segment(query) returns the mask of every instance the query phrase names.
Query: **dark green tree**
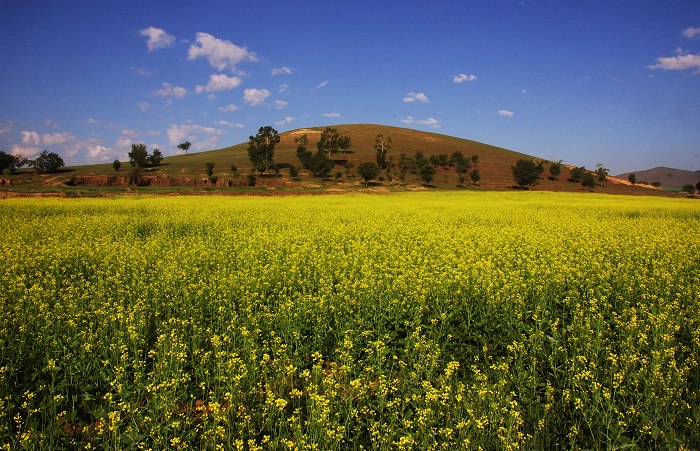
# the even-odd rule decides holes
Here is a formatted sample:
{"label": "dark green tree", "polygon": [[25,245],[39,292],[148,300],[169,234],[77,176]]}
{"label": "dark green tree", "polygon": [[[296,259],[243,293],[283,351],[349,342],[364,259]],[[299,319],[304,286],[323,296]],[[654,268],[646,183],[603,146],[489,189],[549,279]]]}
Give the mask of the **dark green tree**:
{"label": "dark green tree", "polygon": [[206,165],[206,172],[210,180],[213,175],[214,171],[215,163],[211,162],[207,162]]}
{"label": "dark green tree", "polygon": [[607,177],[609,173],[608,169],[604,167],[602,163],[598,163],[596,166],[596,172],[595,170],[596,179],[601,185],[607,181]]}
{"label": "dark green tree", "polygon": [[562,160],[558,160],[560,161],[554,162],[550,165],[549,170],[550,174],[556,182],[558,180],[558,176],[561,174],[562,164]]}
{"label": "dark green tree", "polygon": [[57,153],[44,150],[36,159],[32,160],[29,164],[39,173],[53,173],[57,171],[60,167],[64,166],[64,162],[62,158]]}
{"label": "dark green tree", "polygon": [[128,153],[130,164],[134,167],[141,169],[145,168],[149,162],[149,157],[146,145],[144,144],[132,144],[132,151]]}
{"label": "dark green tree", "polygon": [[157,147],[148,158],[149,161],[151,165],[155,166],[159,166],[163,159],[164,158],[162,153]]}
{"label": "dark green tree", "polygon": [[335,128],[326,127],[322,133],[319,141],[317,144],[318,151],[324,153],[327,159],[330,159],[333,154],[349,149],[351,145],[351,141],[349,137],[341,135]]}
{"label": "dark green tree", "polygon": [[479,169],[478,168],[474,168],[469,172],[469,176],[473,184],[476,185],[480,182],[481,178]]}
{"label": "dark green tree", "polygon": [[374,147],[376,152],[376,159],[377,163],[381,169],[387,169],[387,161],[386,157],[391,147],[392,140],[390,136],[385,137],[381,134],[378,134],[375,139]]}
{"label": "dark green tree", "polygon": [[320,150],[313,154],[308,161],[308,168],[311,172],[314,177],[327,178],[331,172],[335,164],[327,157],[325,153]]}
{"label": "dark green tree", "polygon": [[298,137],[294,140],[297,146],[296,154],[303,168],[310,169],[309,166],[310,161],[313,155],[312,152],[307,149],[308,139],[305,134]]}
{"label": "dark green tree", "polygon": [[357,171],[360,176],[365,181],[366,187],[369,181],[375,178],[379,175],[380,171],[380,167],[376,164],[372,162],[364,162],[358,165]]}
{"label": "dark green tree", "polygon": [[117,159],[115,159],[112,165],[115,170],[115,171],[119,171],[121,167],[121,162]]}
{"label": "dark green tree", "polygon": [[700,182],[699,180],[695,186],[697,191],[700,192]]}
{"label": "dark green tree", "polygon": [[576,167],[570,171],[570,178],[569,180],[576,183],[580,183],[582,182],[585,175],[585,174],[589,172],[584,166],[580,166],[582,167]]}
{"label": "dark green tree", "polygon": [[519,159],[514,167],[512,165],[512,171],[513,177],[517,185],[524,189],[535,184],[539,177],[540,173],[539,165],[535,162],[531,160]]}
{"label": "dark green tree", "polygon": [[636,174],[634,173],[630,173],[628,177],[629,182],[634,185],[637,183]]}
{"label": "dark green tree", "polygon": [[274,150],[280,139],[278,132],[269,125],[264,127],[260,127],[258,133],[254,136],[249,137],[248,153],[250,162],[255,170],[262,174],[274,163]]}
{"label": "dark green tree", "polygon": [[0,174],[7,170],[11,175],[15,174],[17,169],[27,164],[28,160],[21,155],[17,155],[9,154],[3,151],[0,151]]}
{"label": "dark green tree", "polygon": [[419,173],[420,177],[427,186],[433,181],[434,177],[436,171],[434,166],[428,162],[426,162],[419,168]]}
{"label": "dark green tree", "polygon": [[687,192],[689,194],[694,194],[695,192],[695,187],[691,184],[686,184],[688,185],[684,185],[682,189],[683,192]]}
{"label": "dark green tree", "polygon": [[177,146],[179,149],[183,150],[187,154],[190,147],[191,147],[191,143],[189,141],[185,141]]}
{"label": "dark green tree", "polygon": [[584,172],[581,178],[581,183],[583,187],[590,188],[595,188],[596,184],[596,181],[594,176],[592,172],[587,171],[585,172]]}

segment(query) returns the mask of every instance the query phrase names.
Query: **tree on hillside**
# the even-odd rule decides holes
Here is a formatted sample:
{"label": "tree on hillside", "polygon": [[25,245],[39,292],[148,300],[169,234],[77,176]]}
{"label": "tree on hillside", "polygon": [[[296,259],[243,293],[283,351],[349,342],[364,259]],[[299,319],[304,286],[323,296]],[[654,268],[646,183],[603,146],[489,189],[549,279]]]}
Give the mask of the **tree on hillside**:
{"label": "tree on hillside", "polygon": [[189,141],[185,141],[177,146],[179,149],[183,150],[187,154],[190,147],[191,147],[191,143]]}
{"label": "tree on hillside", "polygon": [[522,189],[534,185],[538,179],[541,172],[538,164],[531,160],[519,159],[512,168],[513,177],[515,181]]}
{"label": "tree on hillside", "polygon": [[162,161],[164,157],[161,151],[157,148],[156,148],[148,158],[149,161],[151,165],[155,166],[159,166]]}
{"label": "tree on hillside", "polygon": [[601,185],[607,181],[607,177],[609,173],[608,169],[604,167],[602,163],[598,163],[597,165],[596,163],[596,170],[595,172],[597,181],[601,184]]}
{"label": "tree on hillside", "polygon": [[434,166],[430,163],[426,161],[419,169],[419,173],[420,177],[427,186],[433,181],[434,177],[436,171]]}
{"label": "tree on hillside", "polygon": [[473,184],[476,185],[479,183],[481,178],[479,168],[475,168],[469,172],[469,176]]}
{"label": "tree on hillside", "polygon": [[687,192],[689,194],[694,194],[695,192],[695,187],[691,184],[686,184],[688,185],[684,185],[682,189],[683,192]]}
{"label": "tree on hillside", "polygon": [[550,165],[549,170],[550,174],[556,182],[557,180],[558,182],[558,177],[561,173],[562,164],[562,160],[558,160],[557,162],[554,162]]}
{"label": "tree on hillside", "polygon": [[331,172],[334,166],[334,164],[326,155],[323,151],[319,150],[308,159],[308,165],[307,169],[311,172],[314,177],[327,178]]}
{"label": "tree on hillside", "polygon": [[569,181],[577,183],[581,183],[585,175],[585,174],[589,172],[585,167],[586,166],[582,166],[580,167],[576,167],[570,171],[570,177]]}
{"label": "tree on hillside", "polygon": [[136,168],[142,169],[148,165],[149,159],[147,148],[145,144],[132,144],[132,151],[128,153],[129,160],[131,165]]}
{"label": "tree on hillside", "polygon": [[375,178],[379,175],[380,171],[380,167],[376,164],[372,162],[363,162],[358,166],[357,171],[360,176],[365,182],[366,187],[369,181]]}
{"label": "tree on hillside", "polygon": [[637,182],[636,178],[636,174],[635,173],[631,173],[630,175],[629,173],[628,179],[631,184],[635,185]]}
{"label": "tree on hillside", "polygon": [[306,134],[296,137],[294,141],[297,145],[296,154],[303,168],[309,169],[309,163],[313,155],[311,151],[307,150],[308,139]]}
{"label": "tree on hillside", "polygon": [[213,175],[214,171],[215,163],[211,162],[207,162],[205,166],[206,166],[206,172],[210,180]]}
{"label": "tree on hillside", "polygon": [[4,173],[7,170],[11,175],[15,174],[16,170],[21,167],[28,163],[27,159],[20,155],[9,154],[3,151],[0,151],[0,175]]}
{"label": "tree on hillside", "polygon": [[697,191],[700,192],[700,182],[699,180],[695,186]]}
{"label": "tree on hillside", "polygon": [[322,133],[319,141],[317,144],[318,151],[324,153],[327,159],[330,159],[333,154],[349,149],[351,145],[351,141],[349,137],[341,135],[335,128],[326,127]]}
{"label": "tree on hillside", "polygon": [[38,173],[53,173],[57,171],[60,167],[64,166],[64,162],[62,158],[57,153],[44,150],[37,158],[29,162],[30,166],[34,168]]}
{"label": "tree on hillside", "polygon": [[249,137],[248,153],[250,162],[255,170],[262,174],[274,163],[274,154],[275,146],[279,143],[280,139],[278,132],[269,125],[264,127],[260,127],[258,133],[254,136]]}
{"label": "tree on hillside", "polygon": [[121,162],[117,159],[115,159],[112,164],[115,171],[119,171],[119,170],[121,167]]}
{"label": "tree on hillside", "polygon": [[386,156],[391,147],[392,140],[390,136],[385,137],[381,134],[378,134],[375,139],[374,147],[376,152],[376,159],[377,163],[381,169],[387,169],[387,165]]}
{"label": "tree on hillside", "polygon": [[586,171],[581,178],[581,183],[583,187],[590,188],[595,188],[596,184],[596,181],[592,172]]}

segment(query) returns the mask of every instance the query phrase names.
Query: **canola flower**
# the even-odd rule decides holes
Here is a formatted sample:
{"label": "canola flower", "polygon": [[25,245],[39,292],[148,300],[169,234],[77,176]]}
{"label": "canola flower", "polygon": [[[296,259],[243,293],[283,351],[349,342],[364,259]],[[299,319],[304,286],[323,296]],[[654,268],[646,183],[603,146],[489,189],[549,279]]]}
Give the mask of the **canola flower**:
{"label": "canola flower", "polygon": [[281,198],[178,197],[101,199],[10,199],[0,202],[4,229],[0,252],[0,446],[4,449],[525,449],[626,447],[696,449],[700,446],[700,205],[687,200],[545,193],[464,192]]}

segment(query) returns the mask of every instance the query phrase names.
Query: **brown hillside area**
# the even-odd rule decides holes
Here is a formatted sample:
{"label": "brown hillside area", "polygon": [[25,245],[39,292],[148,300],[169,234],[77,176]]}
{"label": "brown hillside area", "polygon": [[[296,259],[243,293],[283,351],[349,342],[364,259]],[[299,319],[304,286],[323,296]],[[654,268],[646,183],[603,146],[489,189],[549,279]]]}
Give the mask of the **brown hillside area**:
{"label": "brown hillside area", "polygon": [[[435,177],[429,189],[511,189],[514,184],[511,167],[521,158],[538,158],[513,151],[465,139],[440,134],[375,124],[351,124],[331,126],[350,138],[352,143],[350,151],[333,155],[335,165],[330,179],[320,180],[302,169],[296,181],[291,178],[287,169],[289,165],[299,166],[294,139],[305,133],[309,139],[308,149],[314,152],[323,127],[292,130],[280,134],[281,140],[275,151],[274,159],[280,170],[278,177],[270,173],[258,178],[255,190],[299,191],[306,192],[316,191],[333,192],[366,189],[354,170],[346,171],[347,164],[351,162],[355,169],[363,161],[376,161],[374,145],[377,134],[391,137],[392,143],[386,158],[398,166],[400,154],[414,155],[418,150],[426,155],[449,154],[459,150],[468,158],[477,154],[481,181],[477,186],[458,187],[458,176],[454,167],[437,167]],[[246,142],[221,149],[166,157],[160,166],[146,169],[143,175],[149,186],[136,188],[128,186],[126,176],[129,166],[128,162],[123,162],[121,170],[117,171],[109,164],[68,167],[56,174],[36,176],[26,168],[1,187],[0,191],[49,192],[64,189],[88,189],[119,192],[136,190],[142,192],[189,192],[203,189],[234,193],[252,189],[244,186],[251,171]],[[391,182],[385,173],[371,184],[374,190],[387,191],[426,189],[416,174],[407,174],[403,183],[398,180],[398,168],[394,168]],[[571,166],[564,166],[558,180],[549,180],[548,163],[543,178],[531,189],[555,191],[590,191],[579,184],[568,181]],[[666,192],[631,185],[624,180],[610,180],[591,191],[621,194],[647,194],[670,195]],[[215,164],[214,174],[219,180],[214,184],[209,183],[206,173],[206,165],[209,161]],[[232,164],[238,168],[239,175],[235,177],[231,169]],[[79,187],[65,187],[70,182]]]}

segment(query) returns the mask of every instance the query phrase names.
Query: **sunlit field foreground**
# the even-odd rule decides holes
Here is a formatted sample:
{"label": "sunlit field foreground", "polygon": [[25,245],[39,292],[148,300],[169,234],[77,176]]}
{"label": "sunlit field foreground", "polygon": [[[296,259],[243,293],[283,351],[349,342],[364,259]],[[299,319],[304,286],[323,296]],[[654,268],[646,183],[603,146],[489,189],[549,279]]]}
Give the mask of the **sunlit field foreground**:
{"label": "sunlit field foreground", "polygon": [[7,200],[0,202],[3,236],[0,245],[0,438],[5,448],[208,449],[505,449],[604,448],[628,445],[698,449],[700,440],[700,203],[689,200],[545,193],[459,192],[271,198],[149,197],[115,199]]}

